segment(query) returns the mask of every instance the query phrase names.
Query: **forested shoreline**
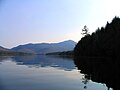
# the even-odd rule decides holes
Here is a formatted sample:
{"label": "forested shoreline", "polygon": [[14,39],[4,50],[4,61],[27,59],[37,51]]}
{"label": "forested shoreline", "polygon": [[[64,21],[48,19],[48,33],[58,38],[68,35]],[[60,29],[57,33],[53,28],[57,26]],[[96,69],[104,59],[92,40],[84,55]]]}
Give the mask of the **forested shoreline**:
{"label": "forested shoreline", "polygon": [[111,88],[113,88],[113,90],[119,90],[120,88],[120,76],[120,56],[120,19],[119,17],[115,17],[112,21],[111,23],[107,23],[105,27],[98,28],[97,30],[90,35],[91,34],[86,34],[77,44],[74,50],[74,61],[76,65],[76,67],[80,70],[82,71],[80,72],[85,74],[85,78],[86,82],[89,80],[91,80],[100,83],[106,84],[106,85],[108,88],[108,90]]}

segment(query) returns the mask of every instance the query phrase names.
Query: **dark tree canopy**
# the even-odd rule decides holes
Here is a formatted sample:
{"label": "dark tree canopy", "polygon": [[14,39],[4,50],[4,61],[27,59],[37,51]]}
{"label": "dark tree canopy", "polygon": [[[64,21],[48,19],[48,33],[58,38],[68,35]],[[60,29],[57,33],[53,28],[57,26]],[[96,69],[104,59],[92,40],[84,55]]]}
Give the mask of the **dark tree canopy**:
{"label": "dark tree canopy", "polygon": [[[120,19],[119,17],[115,17],[110,24],[109,22],[108,24],[108,21],[105,27],[101,27],[101,29],[98,28],[95,33],[94,31],[91,35],[88,34],[86,35],[79,41],[74,50],[75,54],[75,56],[106,56],[110,57],[115,56],[120,56],[119,53],[120,55],[120,39],[119,41],[120,37]],[[84,33],[82,34],[85,34],[87,33],[86,25],[82,31],[86,32]]]}
{"label": "dark tree canopy", "polygon": [[110,87],[114,89],[112,90],[119,90],[120,88],[120,53],[120,19],[119,17],[114,17],[111,23],[107,23],[105,27],[98,28],[95,33],[94,31],[91,35],[86,35],[79,41],[74,49],[74,60],[76,65],[81,71],[81,73],[85,73],[83,74],[87,75],[87,79],[91,79],[93,81],[101,83],[105,83],[109,90]]}

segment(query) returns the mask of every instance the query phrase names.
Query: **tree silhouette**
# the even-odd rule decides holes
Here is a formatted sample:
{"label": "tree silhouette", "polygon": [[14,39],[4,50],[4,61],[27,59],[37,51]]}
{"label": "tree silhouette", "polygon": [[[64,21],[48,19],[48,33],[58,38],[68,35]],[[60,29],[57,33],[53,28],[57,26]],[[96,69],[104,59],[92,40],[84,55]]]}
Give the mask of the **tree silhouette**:
{"label": "tree silhouette", "polygon": [[86,25],[84,27],[82,30],[82,34],[83,36],[76,46],[74,50],[75,52],[76,57],[77,55],[82,56],[98,56],[102,57],[100,56],[113,57],[119,57],[120,55],[120,39],[119,41],[120,37],[120,18],[116,17],[114,18],[113,19],[111,23],[109,23],[107,22],[106,26],[101,28],[99,28],[95,31],[97,32],[94,32],[90,35],[88,31],[88,29]]}
{"label": "tree silhouette", "polygon": [[89,30],[86,25],[85,25],[83,29],[82,28],[82,33],[80,33],[84,36],[89,34],[88,30]]}
{"label": "tree silhouette", "polygon": [[106,22],[108,23],[103,27],[99,28],[94,32],[90,35],[86,33],[88,33],[86,27],[86,25],[82,31],[85,33],[83,33],[84,37],[82,37],[80,41],[77,44],[74,49],[74,59],[76,66],[82,71],[80,72],[88,75],[90,75],[90,76],[92,80],[97,82],[106,83],[106,87],[107,85],[108,89],[109,90],[110,86],[111,88],[112,86],[113,90],[119,90],[120,88],[120,69],[119,71],[120,67],[120,19],[119,17],[114,17],[111,23]]}

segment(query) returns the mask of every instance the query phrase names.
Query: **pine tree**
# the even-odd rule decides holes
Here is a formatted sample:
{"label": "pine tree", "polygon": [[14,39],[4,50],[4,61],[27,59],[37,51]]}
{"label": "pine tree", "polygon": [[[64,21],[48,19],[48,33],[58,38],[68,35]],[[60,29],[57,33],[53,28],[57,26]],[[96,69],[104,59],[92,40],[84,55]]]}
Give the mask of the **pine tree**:
{"label": "pine tree", "polygon": [[82,28],[82,33],[80,33],[84,36],[83,37],[89,34],[88,30],[89,32],[89,30],[86,25],[85,25],[83,29]]}

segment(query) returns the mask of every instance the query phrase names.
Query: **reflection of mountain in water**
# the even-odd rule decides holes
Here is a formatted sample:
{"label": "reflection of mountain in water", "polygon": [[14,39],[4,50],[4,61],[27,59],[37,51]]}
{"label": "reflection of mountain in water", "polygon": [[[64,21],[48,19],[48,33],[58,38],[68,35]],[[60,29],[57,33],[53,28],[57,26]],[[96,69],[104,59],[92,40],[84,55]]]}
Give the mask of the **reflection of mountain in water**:
{"label": "reflection of mountain in water", "polygon": [[6,60],[12,59],[10,58],[13,56],[0,56],[0,63]]}
{"label": "reflection of mountain in water", "polygon": [[109,88],[113,88],[113,90],[119,90],[120,88],[120,84],[119,86],[120,82],[120,69],[119,71],[120,65],[119,60],[117,60],[109,58],[78,58],[80,59],[75,59],[75,63],[79,70],[80,70],[82,71],[80,72],[85,74],[85,78],[87,78],[84,80],[90,80],[90,79],[95,82],[101,83],[105,83],[108,88],[108,89],[109,90]]}
{"label": "reflection of mountain in water", "polygon": [[56,67],[66,70],[72,70],[76,67],[75,66],[72,59],[68,58],[53,57],[49,57],[42,55],[38,56],[21,56],[13,57],[13,60],[19,65],[27,65],[33,67],[31,66],[36,67],[48,67],[46,66],[51,67]]}

